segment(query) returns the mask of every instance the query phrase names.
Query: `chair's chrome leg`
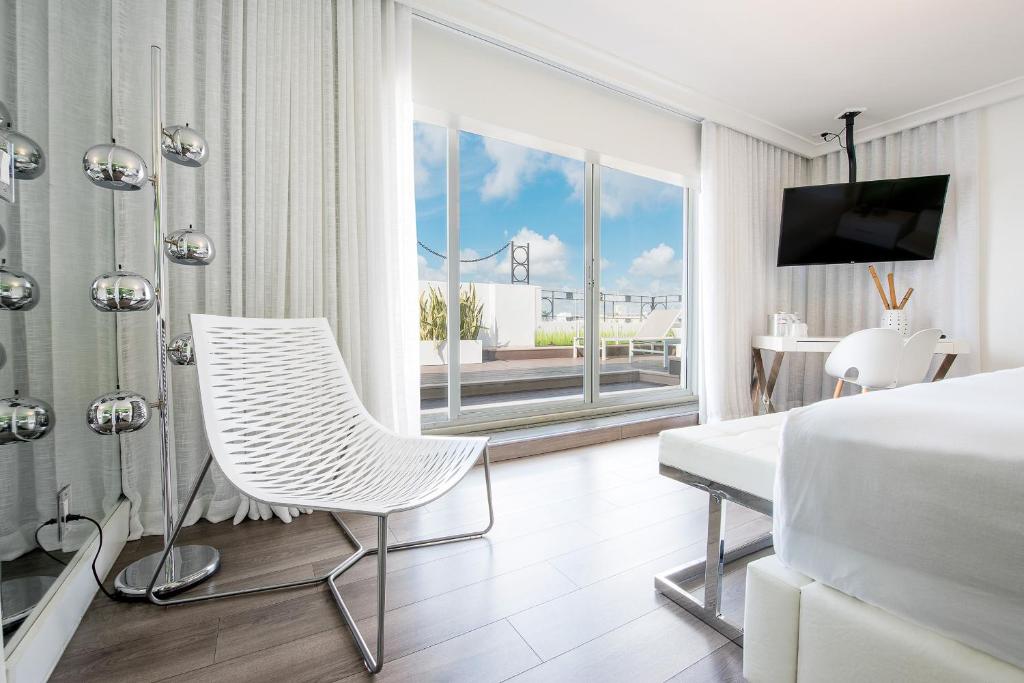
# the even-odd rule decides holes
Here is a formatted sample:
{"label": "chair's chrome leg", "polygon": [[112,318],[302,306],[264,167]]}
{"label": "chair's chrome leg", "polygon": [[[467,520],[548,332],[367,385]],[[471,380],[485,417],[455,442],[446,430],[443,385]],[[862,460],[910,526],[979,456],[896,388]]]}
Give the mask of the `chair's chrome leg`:
{"label": "chair's chrome leg", "polygon": [[381,670],[384,660],[384,636],[386,605],[387,566],[388,542],[387,536],[388,532],[388,518],[384,516],[379,519],[378,530],[378,596],[377,619],[377,652],[376,661],[372,666],[368,665],[369,673],[377,673]]}
{"label": "chair's chrome leg", "polygon": [[186,503],[175,525],[170,540],[165,549],[152,579],[147,589],[147,597],[151,603],[162,606],[186,604],[221,598],[238,596],[275,590],[296,588],[323,582],[330,576],[342,573],[366,555],[366,551],[358,540],[337,513],[331,513],[348,540],[355,548],[354,553],[325,575],[314,578],[237,590],[220,592],[172,599],[163,599],[155,593],[155,587],[183,525],[188,512],[195,500],[200,486],[212,463],[212,456],[208,455],[199,474],[194,482]]}
{"label": "chair's chrome leg", "polygon": [[[337,512],[331,513],[349,542],[356,548],[355,552],[327,574],[311,579],[210,594],[165,600],[154,594],[154,587],[169,555],[169,549],[177,538],[187,513],[194,502],[200,485],[212,462],[212,456],[208,456],[199,475],[196,479],[182,513],[174,528],[168,547],[163,554],[155,575],[148,588],[147,595],[150,601],[158,605],[177,605],[274,590],[292,588],[326,582],[343,618],[347,625],[370,673],[378,673],[382,669],[384,657],[384,624],[386,609],[387,555],[389,551],[434,545],[480,537],[489,532],[494,525],[494,509],[489,454],[486,448],[483,456],[488,512],[488,525],[482,530],[408,542],[389,546],[387,538],[388,530],[388,517],[384,515],[378,518],[378,543],[376,548],[364,548]],[[377,553],[378,559],[378,590],[377,639],[375,656],[370,650],[335,582],[337,578],[364,557]]]}
{"label": "chair's chrome leg", "polygon": [[[413,548],[443,544],[485,536],[492,529],[494,522],[494,514],[489,456],[488,452],[485,448],[484,455],[484,468],[489,520],[485,528],[481,530],[404,542],[390,545],[388,548],[391,552]],[[371,555],[377,552],[376,548],[367,549],[366,554]]]}
{"label": "chair's chrome leg", "polygon": [[383,666],[384,623],[386,608],[386,562],[388,546],[387,541],[387,515],[378,517],[378,548],[372,549],[378,556],[378,602],[376,655],[372,654],[334,580],[345,570],[332,572],[328,577],[327,584],[343,618],[348,626],[354,641],[362,656],[366,667],[370,673],[379,673]]}

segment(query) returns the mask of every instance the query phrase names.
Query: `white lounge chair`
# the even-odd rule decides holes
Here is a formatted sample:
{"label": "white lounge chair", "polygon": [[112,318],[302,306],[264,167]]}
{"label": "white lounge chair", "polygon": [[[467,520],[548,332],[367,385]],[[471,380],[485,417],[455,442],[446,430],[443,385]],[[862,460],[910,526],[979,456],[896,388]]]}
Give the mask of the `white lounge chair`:
{"label": "white lounge chair", "polygon": [[[601,339],[601,359],[606,361],[608,346],[619,346],[629,344],[629,360],[631,363],[635,354],[654,354],[663,355],[665,368],[669,367],[669,351],[672,344],[680,344],[682,339],[669,336],[681,314],[681,309],[658,308],[652,311],[645,317],[635,335],[631,337],[609,337]],[[575,337],[573,342],[575,358],[584,347],[584,337]]]}
{"label": "white lounge chair", "polygon": [[[211,448],[149,585],[148,600],[159,605],[179,604],[326,582],[371,674],[381,671],[383,661],[387,552],[478,537],[488,532],[494,521],[486,437],[401,436],[383,427],[365,410],[353,386],[332,333],[325,319],[251,319],[192,314],[192,328],[206,434]],[[172,599],[154,593],[154,588],[201,483],[214,460],[231,483],[245,495],[272,506],[310,508],[331,512],[355,551],[333,570],[317,578],[268,586]],[[484,467],[489,523],[479,531],[388,545],[388,515],[423,506],[452,489],[482,456]],[[365,556],[377,554],[378,604],[376,654],[370,651],[336,585],[334,580]],[[342,511],[378,517],[377,547],[365,549],[340,517]]]}

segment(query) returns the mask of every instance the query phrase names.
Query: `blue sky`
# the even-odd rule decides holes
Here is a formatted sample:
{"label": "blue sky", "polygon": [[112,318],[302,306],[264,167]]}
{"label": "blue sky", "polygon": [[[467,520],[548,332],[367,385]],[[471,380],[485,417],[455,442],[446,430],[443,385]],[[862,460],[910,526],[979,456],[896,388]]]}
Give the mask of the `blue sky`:
{"label": "blue sky", "polygon": [[[467,259],[489,254],[510,240],[530,243],[531,284],[558,289],[581,289],[583,284],[584,227],[582,193],[583,162],[464,132],[460,133],[461,257]],[[601,218],[602,291],[627,294],[674,294],[682,291],[683,188],[606,167],[602,169]],[[417,232],[420,240],[440,253],[446,253],[445,129],[428,124],[416,123],[415,140]],[[508,251],[478,264],[462,263],[462,281],[509,282]],[[420,279],[443,279],[445,270],[442,260],[419,248]]]}

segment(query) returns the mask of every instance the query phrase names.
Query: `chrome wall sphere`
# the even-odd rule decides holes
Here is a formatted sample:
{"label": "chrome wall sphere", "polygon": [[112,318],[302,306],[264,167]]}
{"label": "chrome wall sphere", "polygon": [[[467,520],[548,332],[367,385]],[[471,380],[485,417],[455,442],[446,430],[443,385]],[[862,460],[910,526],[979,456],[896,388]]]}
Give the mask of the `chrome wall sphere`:
{"label": "chrome wall sphere", "polygon": [[0,399],[0,445],[4,445],[31,441],[39,439],[45,436],[52,430],[55,420],[53,409],[45,402],[37,399],[16,396]]}
{"label": "chrome wall sphere", "polygon": [[96,433],[102,435],[113,435],[135,431],[146,426],[150,418],[150,411],[146,399],[136,392],[118,390],[101,396],[93,400],[88,407],[86,418],[89,428]]}
{"label": "chrome wall sphere", "polygon": [[25,311],[30,310],[38,304],[40,293],[39,285],[32,277],[24,273],[11,269],[0,263],[0,309],[13,311],[20,310]]}
{"label": "chrome wall sphere", "polygon": [[132,191],[141,189],[149,180],[146,163],[140,155],[128,148],[112,144],[99,144],[88,149],[83,158],[83,171],[92,183],[100,187],[107,189]]}
{"label": "chrome wall sphere", "polygon": [[161,139],[161,151],[164,158],[181,165],[191,167],[198,167],[203,165],[207,160],[209,152],[205,137],[187,126],[170,126],[163,129]]}
{"label": "chrome wall sphere", "polygon": [[212,239],[205,233],[194,231],[190,228],[176,231],[169,233],[164,240],[164,250],[167,257],[172,262],[183,265],[200,266],[209,265],[214,260],[215,251]]}
{"label": "chrome wall sphere", "polygon": [[127,312],[148,310],[155,302],[154,288],[148,279],[138,274],[122,270],[100,275],[94,280],[90,288],[90,298],[93,306],[100,311],[109,312]]}
{"label": "chrome wall sphere", "polygon": [[7,129],[6,137],[12,143],[15,169],[15,179],[29,180],[37,178],[44,173],[46,166],[45,157],[41,148],[34,140],[23,134]]}
{"label": "chrome wall sphere", "polygon": [[167,352],[168,357],[173,364],[181,366],[194,365],[195,359],[192,334],[190,332],[177,335],[168,343]]}

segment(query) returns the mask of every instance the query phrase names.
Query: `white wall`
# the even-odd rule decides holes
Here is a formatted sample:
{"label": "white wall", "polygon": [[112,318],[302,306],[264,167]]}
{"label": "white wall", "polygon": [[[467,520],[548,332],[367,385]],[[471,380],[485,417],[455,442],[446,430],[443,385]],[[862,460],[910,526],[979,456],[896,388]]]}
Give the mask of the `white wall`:
{"label": "white wall", "polygon": [[695,189],[699,183],[699,124],[685,118],[609,90],[507,50],[419,19],[413,22],[412,83],[418,118],[428,111],[459,115],[455,123],[466,130],[497,136],[491,125],[509,134],[499,136],[519,144],[536,145],[534,138],[555,143],[546,150],[571,156],[572,148],[600,152],[597,160],[640,173],[655,169],[675,174],[671,179]]}
{"label": "white wall", "polygon": [[1024,366],[1024,303],[1020,294],[1024,277],[1024,98],[1016,99],[988,107],[983,111],[980,159],[982,174],[980,180],[982,237],[981,250],[981,293],[983,304],[981,314],[981,366],[984,371]]}

